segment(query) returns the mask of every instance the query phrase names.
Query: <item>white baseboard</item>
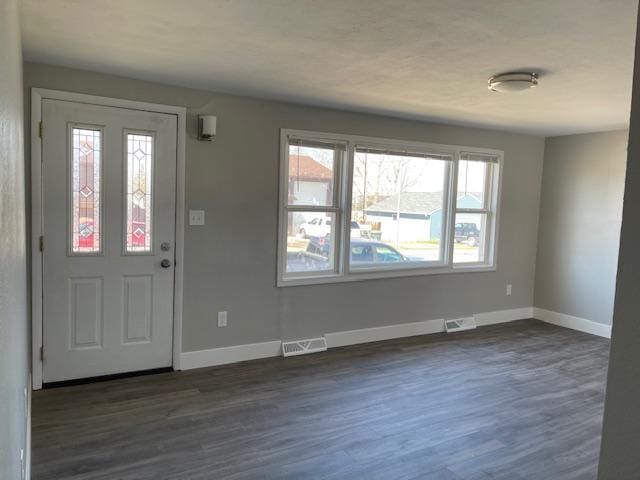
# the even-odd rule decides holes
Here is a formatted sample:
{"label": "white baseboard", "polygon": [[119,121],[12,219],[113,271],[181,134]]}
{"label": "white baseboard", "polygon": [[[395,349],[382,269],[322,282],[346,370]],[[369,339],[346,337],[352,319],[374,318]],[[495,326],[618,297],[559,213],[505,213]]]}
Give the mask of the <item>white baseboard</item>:
{"label": "white baseboard", "polygon": [[[437,319],[418,322],[338,332],[325,334],[329,348],[399,338],[444,332],[444,319]],[[486,312],[473,315],[478,327],[524,319],[533,318],[533,307]]]}
{"label": "white baseboard", "polygon": [[[180,359],[180,368],[184,370],[233,363],[243,361],[277,356],[281,355],[281,340],[248,344],[182,353]],[[442,319],[436,319],[417,322],[329,333],[325,334],[328,348],[344,346],[428,334],[444,332],[444,324]],[[481,313],[474,315],[477,325],[481,326],[518,320],[532,317],[533,309],[530,307]]]}
{"label": "white baseboard", "polygon": [[534,307],[533,317],[539,320],[552,324],[580,331],[607,338],[611,338],[611,326],[603,324],[586,319],[569,315],[540,308]]}
{"label": "white baseboard", "polygon": [[474,317],[477,326],[483,326],[525,319],[533,318],[533,307],[524,307],[522,308],[504,310],[475,314]]}
{"label": "white baseboard", "polygon": [[278,356],[281,354],[281,340],[241,345],[181,353],[180,369],[184,370],[227,364],[243,361]]}
{"label": "white baseboard", "polygon": [[328,348],[359,344],[384,340],[443,332],[444,330],[444,320],[440,319],[394,325],[328,333],[325,336]]}

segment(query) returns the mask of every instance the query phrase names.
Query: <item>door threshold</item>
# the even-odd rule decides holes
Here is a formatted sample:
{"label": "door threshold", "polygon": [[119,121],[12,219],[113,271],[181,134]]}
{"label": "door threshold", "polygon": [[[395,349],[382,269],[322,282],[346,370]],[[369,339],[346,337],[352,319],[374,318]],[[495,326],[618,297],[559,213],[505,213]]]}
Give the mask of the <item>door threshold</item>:
{"label": "door threshold", "polygon": [[165,367],[140,371],[128,372],[84,378],[52,382],[43,383],[43,389],[48,389],[80,385],[103,382],[120,379],[165,373],[172,372],[174,371],[172,367]]}

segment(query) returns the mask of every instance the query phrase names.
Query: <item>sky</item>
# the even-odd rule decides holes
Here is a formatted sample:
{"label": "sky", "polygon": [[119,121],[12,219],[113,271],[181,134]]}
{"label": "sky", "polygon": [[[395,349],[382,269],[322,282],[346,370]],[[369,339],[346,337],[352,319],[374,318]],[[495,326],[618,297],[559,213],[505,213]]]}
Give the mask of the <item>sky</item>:
{"label": "sky", "polygon": [[[354,194],[363,193],[366,178],[366,190],[368,194],[393,195],[399,191],[406,192],[438,192],[444,189],[446,161],[426,158],[407,157],[398,155],[388,155],[373,153],[356,152],[354,163]],[[458,175],[458,192],[481,192],[484,188],[484,172],[485,164],[478,162],[472,162],[460,161]],[[313,158],[319,163],[333,170],[333,150],[321,148],[290,146],[290,153],[300,155],[307,155]]]}

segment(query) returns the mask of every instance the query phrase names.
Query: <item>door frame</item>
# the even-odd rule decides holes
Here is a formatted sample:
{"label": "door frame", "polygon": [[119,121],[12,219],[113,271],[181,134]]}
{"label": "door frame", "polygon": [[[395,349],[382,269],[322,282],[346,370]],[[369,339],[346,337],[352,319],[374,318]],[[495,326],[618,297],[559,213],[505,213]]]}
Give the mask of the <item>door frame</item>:
{"label": "door frame", "polygon": [[43,234],[42,183],[42,140],[40,136],[40,127],[42,119],[42,101],[48,99],[158,113],[172,114],[177,116],[176,187],[175,255],[174,282],[172,366],[176,370],[181,370],[180,359],[182,347],[182,308],[183,304],[185,205],[186,122],[187,108],[183,107],[150,103],[39,88],[31,88],[30,144],[31,148],[31,257],[32,264],[31,293],[32,361],[32,389],[37,390],[42,388],[43,378],[43,362],[41,356],[43,341],[43,256],[40,250],[40,238]]}

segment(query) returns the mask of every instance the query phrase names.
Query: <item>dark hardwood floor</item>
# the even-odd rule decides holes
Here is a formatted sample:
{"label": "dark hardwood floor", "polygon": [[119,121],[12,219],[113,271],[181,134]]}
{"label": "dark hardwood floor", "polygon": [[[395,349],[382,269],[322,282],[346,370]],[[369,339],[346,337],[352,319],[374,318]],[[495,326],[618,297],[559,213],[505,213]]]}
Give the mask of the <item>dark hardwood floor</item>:
{"label": "dark hardwood floor", "polygon": [[33,395],[33,479],[217,479],[362,479],[507,480],[530,479],[551,480],[596,478],[609,340],[529,320],[452,334],[439,334],[347,347],[307,356],[267,359],[232,365],[40,391]]}

